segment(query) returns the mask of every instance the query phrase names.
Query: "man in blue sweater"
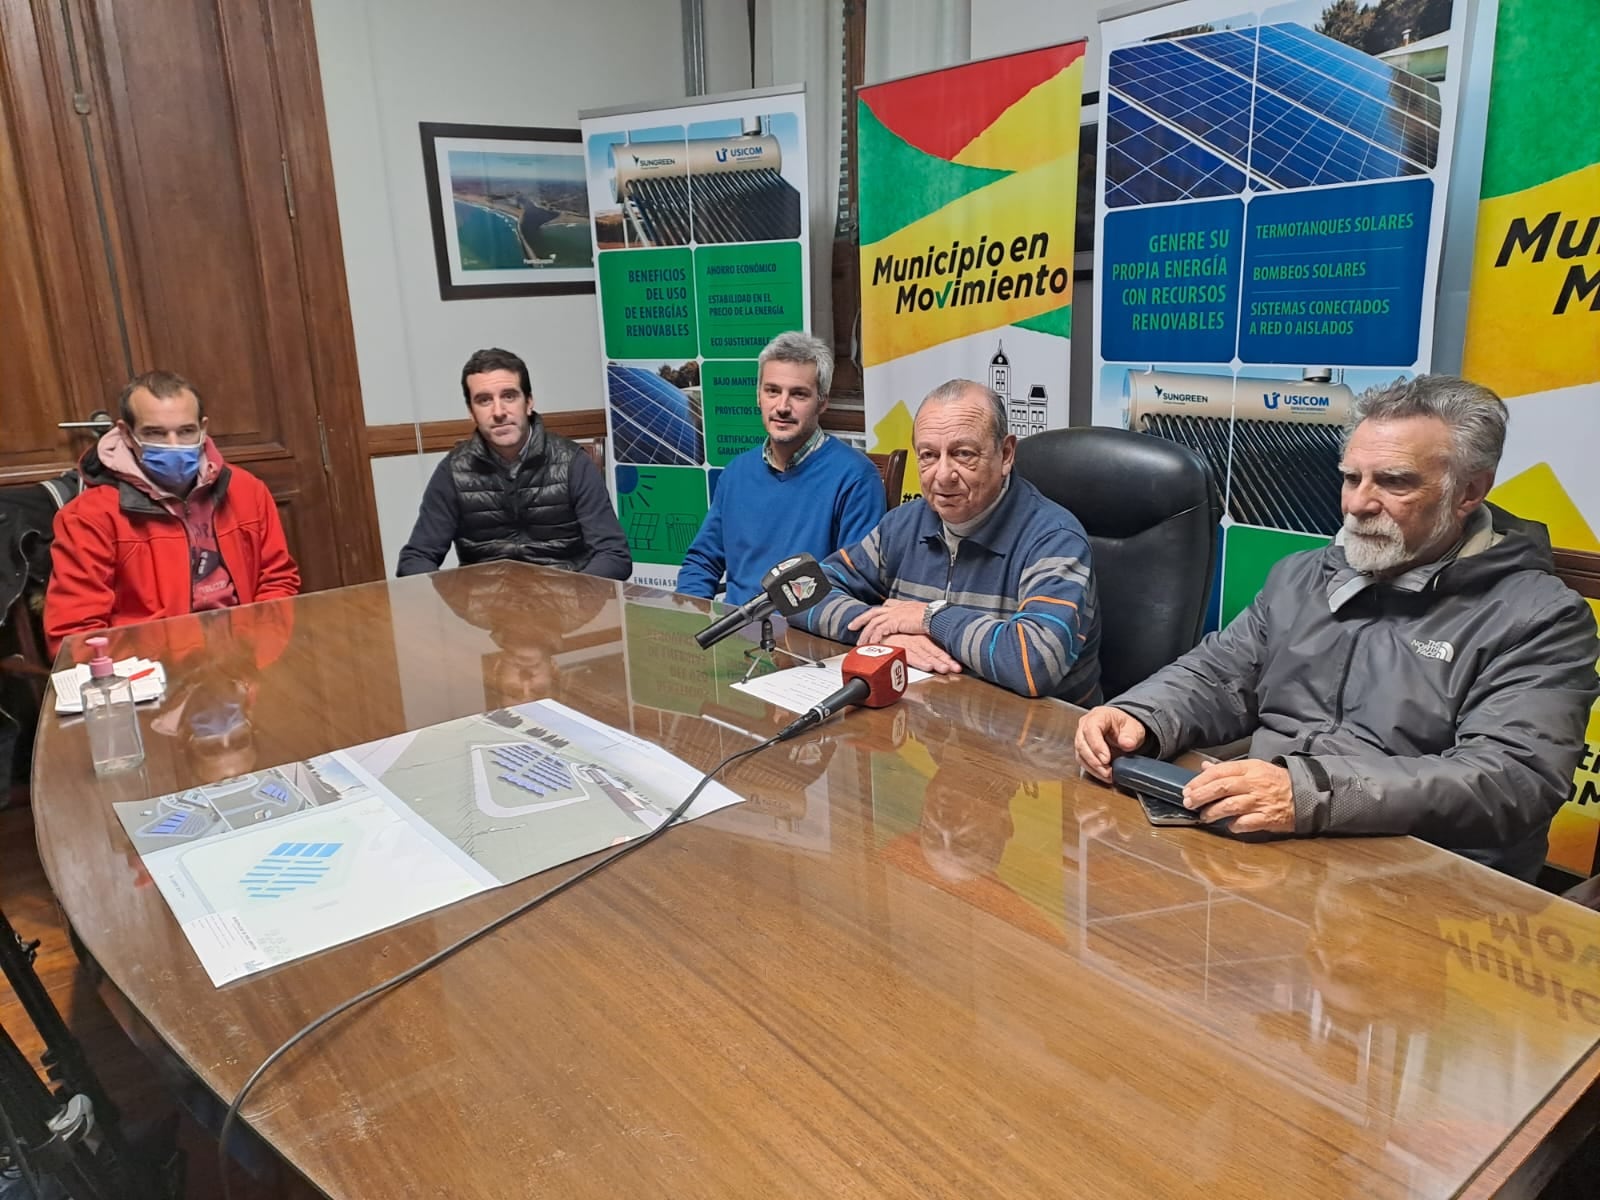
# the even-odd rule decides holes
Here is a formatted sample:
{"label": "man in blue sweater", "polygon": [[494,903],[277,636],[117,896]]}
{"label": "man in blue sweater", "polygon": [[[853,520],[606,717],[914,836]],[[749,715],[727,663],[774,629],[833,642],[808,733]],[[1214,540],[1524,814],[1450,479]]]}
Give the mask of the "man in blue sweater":
{"label": "man in blue sweater", "polygon": [[972,381],[957,379],[937,387],[922,403],[915,418],[913,442],[924,499],[895,508],[868,536],[828,557],[823,564],[837,589],[822,603],[795,617],[791,623],[837,641],[903,645],[913,667],[940,673],[968,672],[1027,697],[1053,696],[1086,706],[1099,703],[1099,616],[1087,535],[1076,518],[1012,472],[1016,438],[1008,433],[1005,403],[996,393]]}
{"label": "man in blue sweater", "polygon": [[762,446],[737,456],[722,473],[706,520],[688,550],[678,578],[677,591],[689,595],[712,598],[726,581],[726,602],[740,605],[758,595],[762,576],[780,559],[806,551],[819,559],[866,535],[885,513],[886,500],[881,476],[867,456],[827,435],[818,425],[832,384],[833,358],[825,342],[802,332],[788,332],[777,336],[758,357],[758,403],[768,437]]}

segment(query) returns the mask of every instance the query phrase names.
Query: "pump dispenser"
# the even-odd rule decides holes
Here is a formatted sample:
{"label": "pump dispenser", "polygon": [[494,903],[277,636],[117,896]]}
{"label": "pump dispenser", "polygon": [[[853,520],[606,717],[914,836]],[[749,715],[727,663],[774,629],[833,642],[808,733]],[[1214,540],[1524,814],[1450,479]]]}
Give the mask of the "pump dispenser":
{"label": "pump dispenser", "polygon": [[94,654],[90,664],[91,679],[82,689],[83,709],[94,767],[97,774],[104,775],[135,767],[143,762],[144,752],[136,707],[130,682],[115,673],[114,665],[107,652],[108,638],[90,637],[87,642]]}

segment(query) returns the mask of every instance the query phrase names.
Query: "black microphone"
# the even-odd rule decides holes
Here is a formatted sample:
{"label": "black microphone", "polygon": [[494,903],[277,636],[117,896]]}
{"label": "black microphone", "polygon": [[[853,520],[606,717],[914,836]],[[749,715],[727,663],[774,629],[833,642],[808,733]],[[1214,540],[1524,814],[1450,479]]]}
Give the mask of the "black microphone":
{"label": "black microphone", "polygon": [[903,648],[869,644],[852,649],[840,664],[844,685],[786,727],[778,736],[777,741],[784,741],[825,721],[844,708],[852,706],[884,707],[897,702],[905,693],[908,683],[906,655]]}
{"label": "black microphone", "polygon": [[832,588],[818,560],[808,554],[800,554],[784,560],[767,572],[761,583],[762,592],[736,609],[724,615],[694,635],[699,647],[707,649],[742,628],[775,612],[786,618],[817,605]]}

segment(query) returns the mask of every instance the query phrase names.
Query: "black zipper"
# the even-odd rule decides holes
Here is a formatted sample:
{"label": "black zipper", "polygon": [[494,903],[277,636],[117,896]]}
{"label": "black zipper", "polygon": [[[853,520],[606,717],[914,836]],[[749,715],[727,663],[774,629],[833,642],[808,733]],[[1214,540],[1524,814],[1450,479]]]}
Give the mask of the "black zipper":
{"label": "black zipper", "polygon": [[1345,708],[1345,693],[1353,660],[1360,638],[1365,631],[1381,618],[1373,617],[1364,622],[1357,629],[1352,639],[1341,674],[1336,699],[1335,718],[1332,728],[1341,727]]}

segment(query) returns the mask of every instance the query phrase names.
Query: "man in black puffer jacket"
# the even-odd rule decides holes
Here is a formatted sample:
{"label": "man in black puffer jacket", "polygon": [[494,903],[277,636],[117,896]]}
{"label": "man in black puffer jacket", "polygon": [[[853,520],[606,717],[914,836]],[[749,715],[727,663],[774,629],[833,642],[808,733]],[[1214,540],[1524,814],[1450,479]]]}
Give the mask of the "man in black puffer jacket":
{"label": "man in black puffer jacket", "polygon": [[415,526],[399,557],[398,575],[405,576],[436,570],[453,541],[461,565],[506,558],[623,580],[632,572],[631,555],[599,471],[579,445],[548,430],[534,411],[530,380],[524,360],[502,348],[476,351],[461,371],[463,394],[477,428],[473,436],[457,444],[437,468],[426,489]]}

